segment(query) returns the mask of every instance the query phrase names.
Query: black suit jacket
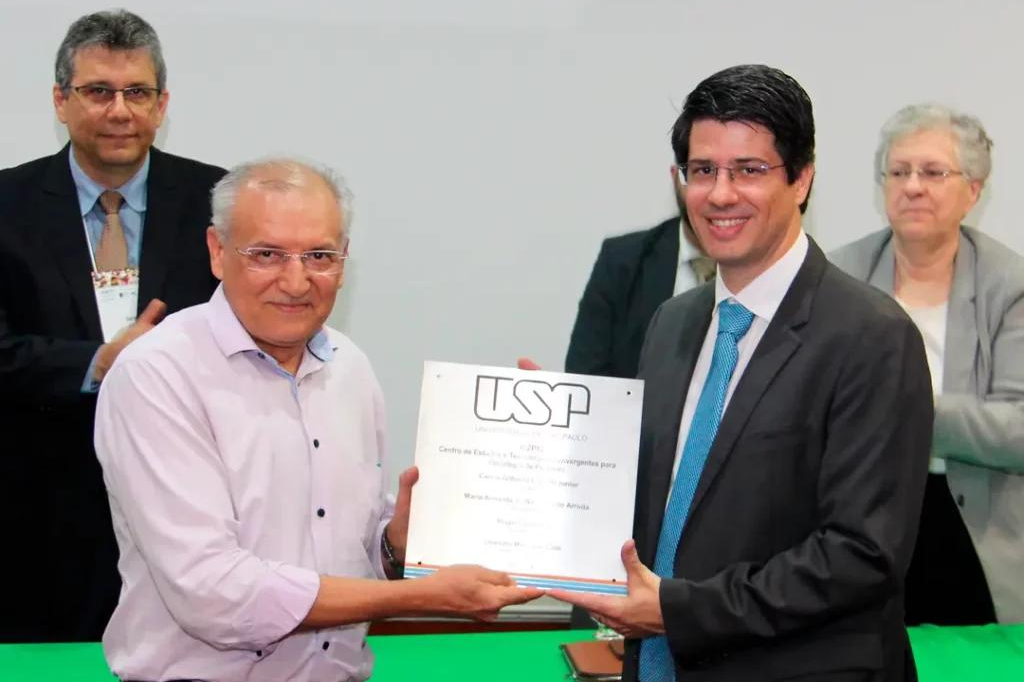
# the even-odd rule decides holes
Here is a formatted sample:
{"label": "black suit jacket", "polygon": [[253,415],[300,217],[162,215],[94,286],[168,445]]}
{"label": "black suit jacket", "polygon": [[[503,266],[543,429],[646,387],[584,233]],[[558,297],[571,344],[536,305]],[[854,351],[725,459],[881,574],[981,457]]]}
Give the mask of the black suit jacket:
{"label": "black suit jacket", "polygon": [[[670,647],[677,665],[677,678],[689,682],[779,679],[822,680],[905,680],[917,678],[903,622],[903,581],[914,543],[930,448],[932,413],[931,385],[920,333],[895,302],[830,265],[812,241],[808,255],[742,375],[725,412],[697,489],[675,562],[674,579],[663,580],[660,597]],[[714,290],[710,283],[674,298],[661,307],[652,322],[641,358],[640,378],[646,381],[634,535],[642,562],[653,565],[675,455],[684,399],[713,312]],[[629,642],[625,679],[635,679],[639,645]]]}
{"label": "black suit jacket", "polygon": [[606,239],[603,243],[580,302],[565,362],[565,372],[632,378],[636,376],[640,352],[648,325],[656,309],[673,294],[678,262],[680,232],[678,216],[653,228]]}
{"label": "black suit jacket", "polygon": [[[103,339],[90,277],[91,263],[66,147],[55,155],[0,171],[0,425],[8,444],[0,461],[0,519],[11,554],[0,575],[16,598],[0,610],[0,641],[98,640],[116,601],[120,583],[116,569],[117,556],[105,490],[91,440],[96,396],[80,392],[89,364]],[[209,191],[225,170],[161,152],[154,148],[151,153],[140,261],[140,310],[154,297],[167,302],[169,313],[207,300],[216,286],[209,264],[204,232],[210,221]]]}

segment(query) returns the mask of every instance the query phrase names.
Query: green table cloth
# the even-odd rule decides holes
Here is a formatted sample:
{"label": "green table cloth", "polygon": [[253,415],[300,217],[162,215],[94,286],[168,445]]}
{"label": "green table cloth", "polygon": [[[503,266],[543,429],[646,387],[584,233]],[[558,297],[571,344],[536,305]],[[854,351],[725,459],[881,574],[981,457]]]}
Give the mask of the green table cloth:
{"label": "green table cloth", "polygon": [[[530,632],[441,635],[390,635],[370,637],[370,644],[378,657],[373,682],[460,682],[464,680],[564,682],[567,669],[557,645],[564,642],[587,639],[593,636],[593,631],[542,631]],[[1024,682],[1024,625],[993,626],[951,628],[929,627],[911,628],[910,633],[921,682]],[[0,679],[4,682],[114,682],[106,666],[100,645],[96,643],[63,644],[0,645]]]}

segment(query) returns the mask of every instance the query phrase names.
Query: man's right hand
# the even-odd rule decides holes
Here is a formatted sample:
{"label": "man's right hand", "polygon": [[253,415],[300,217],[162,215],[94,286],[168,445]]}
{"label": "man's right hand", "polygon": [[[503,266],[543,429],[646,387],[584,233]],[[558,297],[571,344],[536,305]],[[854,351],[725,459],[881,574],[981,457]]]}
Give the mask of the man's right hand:
{"label": "man's right hand", "polygon": [[154,328],[166,314],[167,307],[165,303],[158,299],[152,299],[133,324],[119,332],[109,343],[104,344],[98,349],[93,374],[95,381],[101,382],[119,354],[132,341]]}
{"label": "man's right hand", "polygon": [[483,621],[494,621],[503,606],[527,602],[543,595],[544,591],[537,588],[519,588],[508,574],[474,565],[458,565],[442,568],[429,576],[408,580],[372,580],[321,575],[316,599],[300,626],[302,630],[319,629],[400,616],[461,616]]}
{"label": "man's right hand", "polygon": [[537,588],[516,586],[515,582],[508,574],[474,565],[458,565],[439,569],[437,573],[422,579],[425,583],[430,583],[430,590],[439,615],[462,615],[486,622],[495,621],[500,609],[508,605],[524,603],[542,596],[545,592]]}

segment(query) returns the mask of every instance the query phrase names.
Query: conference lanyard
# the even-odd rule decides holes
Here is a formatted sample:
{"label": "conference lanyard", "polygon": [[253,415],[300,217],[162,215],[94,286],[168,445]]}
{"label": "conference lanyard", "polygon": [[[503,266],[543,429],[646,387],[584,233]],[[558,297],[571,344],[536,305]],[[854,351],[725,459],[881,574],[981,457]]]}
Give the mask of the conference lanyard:
{"label": "conference lanyard", "polygon": [[131,267],[116,270],[98,271],[87,222],[83,215],[83,224],[91,265],[91,276],[104,342],[109,343],[124,329],[134,323],[137,316],[139,285],[139,268]]}

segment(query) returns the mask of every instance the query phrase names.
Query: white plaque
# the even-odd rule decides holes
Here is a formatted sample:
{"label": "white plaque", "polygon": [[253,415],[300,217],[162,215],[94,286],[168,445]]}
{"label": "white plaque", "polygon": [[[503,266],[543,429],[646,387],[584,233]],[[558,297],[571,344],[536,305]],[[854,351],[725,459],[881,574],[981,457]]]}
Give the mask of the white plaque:
{"label": "white plaque", "polygon": [[413,490],[405,576],[421,577],[447,565],[473,563],[508,572],[522,585],[612,594],[626,594],[625,575],[618,550],[632,534],[643,389],[643,381],[427,361],[423,379],[415,460],[421,476]]}

